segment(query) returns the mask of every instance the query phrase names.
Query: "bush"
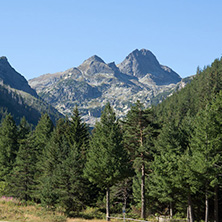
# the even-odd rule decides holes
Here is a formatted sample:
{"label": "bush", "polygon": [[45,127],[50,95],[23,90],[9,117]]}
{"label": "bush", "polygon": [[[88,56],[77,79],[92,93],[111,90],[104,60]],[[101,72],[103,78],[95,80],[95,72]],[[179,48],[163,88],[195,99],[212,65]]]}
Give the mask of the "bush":
{"label": "bush", "polygon": [[6,182],[2,181],[0,183],[0,196],[4,195],[6,187]]}
{"label": "bush", "polygon": [[95,208],[87,207],[85,210],[80,213],[80,216],[85,219],[103,219],[104,217],[104,213],[103,213],[97,208]]}

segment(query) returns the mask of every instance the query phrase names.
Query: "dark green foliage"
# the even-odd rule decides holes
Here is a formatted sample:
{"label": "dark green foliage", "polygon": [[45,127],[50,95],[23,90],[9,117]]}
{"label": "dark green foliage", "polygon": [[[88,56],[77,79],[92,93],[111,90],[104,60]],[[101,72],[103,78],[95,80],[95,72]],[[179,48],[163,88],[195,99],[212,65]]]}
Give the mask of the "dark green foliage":
{"label": "dark green foliage", "polygon": [[[142,104],[138,101],[134,107],[133,105],[131,109],[128,113],[123,123],[124,133],[124,144],[130,155],[133,162],[134,168],[136,173],[136,177],[134,179],[134,197],[137,202],[140,198],[141,210],[141,217],[145,219],[145,208],[146,210],[145,204],[147,201],[145,197],[146,189],[145,182],[146,180],[144,175],[149,173],[150,168],[150,164],[153,158],[153,151],[154,143],[153,145],[154,140],[157,135],[157,131],[158,127],[154,120],[154,115],[151,109],[145,110]],[[139,184],[138,182],[138,178],[142,178]]]}
{"label": "dark green foliage", "polygon": [[129,162],[127,153],[123,146],[123,142],[122,133],[114,112],[109,103],[108,103],[102,113],[100,122],[96,123],[90,143],[90,148],[88,152],[86,165],[84,171],[85,176],[93,183],[97,185],[101,188],[106,188],[106,217],[108,221],[110,214],[110,188],[118,182],[122,180],[130,174],[131,170]]}
{"label": "dark green foliage", "polygon": [[57,180],[59,192],[60,194],[59,199],[61,206],[63,206],[66,211],[66,214],[73,216],[78,215],[81,209],[84,208],[86,199],[88,199],[89,193],[87,193],[87,184],[86,182],[82,176],[82,170],[80,162],[81,160],[78,150],[76,146],[75,146],[71,148],[71,149],[68,156],[67,157],[58,168],[58,180]]}
{"label": "dark green foliage", "polygon": [[59,203],[59,194],[56,188],[55,190],[56,185],[57,187],[57,178],[55,177],[50,176],[46,176],[42,181],[43,186],[39,186],[41,190],[40,191],[41,204],[46,207],[52,210],[55,210]]}
{"label": "dark green foliage", "polygon": [[89,140],[88,128],[85,123],[83,123],[79,114],[77,107],[73,110],[73,115],[70,121],[67,119],[59,119],[50,139],[44,150],[43,161],[43,175],[41,179],[42,194],[41,195],[42,202],[54,208],[58,205],[58,204],[64,208],[67,215],[78,215],[78,212],[90,201],[91,193],[89,192],[91,184],[83,176],[83,170],[86,158],[86,153],[88,146],[88,138]]}
{"label": "dark green foliage", "polygon": [[69,126],[66,134],[69,141],[70,145],[74,145],[78,147],[78,152],[81,153],[82,157],[81,158],[83,163],[85,162],[86,158],[86,150],[89,144],[89,129],[87,125],[82,120],[79,112],[77,106],[76,106],[73,111],[73,113],[69,122]]}
{"label": "dark green foliage", "polygon": [[177,167],[177,157],[181,152],[181,146],[179,142],[179,132],[172,123],[168,123],[168,124],[163,126],[161,133],[156,143],[156,147],[157,151],[154,157],[154,161],[152,164],[152,170],[150,187],[150,191],[149,195],[153,196],[153,197],[158,199],[158,201],[163,202],[169,203],[173,201],[173,195],[175,192],[175,188],[173,182],[176,173]]}
{"label": "dark green foliage", "polygon": [[40,188],[39,190],[40,179],[43,173],[44,169],[44,152],[49,141],[51,137],[51,135],[53,128],[53,124],[48,114],[42,114],[42,115],[35,129],[32,134],[31,139],[31,146],[33,146],[34,157],[33,160],[33,164],[35,164],[36,169],[35,174],[35,178],[36,188],[35,197],[39,202],[40,196]]}
{"label": "dark green foliage", "polygon": [[53,124],[48,114],[46,112],[44,115],[43,113],[33,133],[36,156],[40,158],[37,158],[40,160],[41,158],[42,153],[46,146],[51,136],[51,133],[53,129]]}
{"label": "dark green foliage", "polygon": [[11,171],[16,158],[17,152],[19,147],[18,140],[18,134],[17,127],[10,113],[2,120],[0,128],[0,180],[4,180],[7,178],[5,178]]}
{"label": "dark green foliage", "polygon": [[90,148],[88,153],[86,166],[84,172],[87,177],[92,182],[96,184],[101,187],[110,187],[118,181],[123,179],[127,174],[129,172],[127,154],[123,147],[122,135],[119,124],[117,120],[114,112],[110,105],[111,104],[107,104],[103,112],[102,111],[101,121],[96,123],[90,145]]}
{"label": "dark green foliage", "polygon": [[31,127],[29,123],[27,122],[25,117],[23,117],[20,122],[19,126],[18,127],[18,136],[19,140],[22,140],[26,138],[30,132],[31,131]]}
{"label": "dark green foliage", "polygon": [[141,168],[136,166],[136,165],[140,165],[141,155],[144,156],[145,159],[150,160],[152,159],[152,155],[153,149],[154,144],[153,143],[155,138],[158,134],[158,125],[156,122],[154,114],[151,109],[144,109],[142,104],[138,101],[131,109],[128,113],[126,117],[123,122],[124,138],[124,144],[128,151],[131,157],[131,159],[136,160],[135,166],[136,170]]}
{"label": "dark green foliage", "polygon": [[[202,202],[202,206],[207,200],[209,204],[212,200],[212,194],[216,192],[213,188],[217,189],[220,182],[218,175],[220,170],[220,147],[221,141],[220,136],[221,128],[220,95],[217,97],[222,88],[221,80],[222,78],[222,59],[213,61],[215,62],[210,66],[201,71],[198,69],[197,74],[189,84],[183,89],[164,101],[163,103],[154,108],[159,120],[164,124],[155,147],[158,151],[155,155],[155,160],[153,164],[153,171],[151,175],[151,190],[149,194],[166,204],[173,201],[175,210],[186,213],[186,208],[180,206],[179,202],[183,203],[187,200],[189,208],[189,217],[191,221],[195,217],[197,220],[204,219],[204,208],[197,206],[197,202]],[[216,203],[214,209],[217,209]]]}
{"label": "dark green foliage", "polygon": [[165,122],[169,121],[174,120],[176,124],[180,124],[180,123],[184,116],[189,112],[189,116],[195,116],[199,110],[204,108],[217,94],[222,88],[222,57],[221,59],[217,59],[213,62],[211,66],[209,66],[202,71],[198,70],[197,75],[193,77],[193,80],[182,89],[178,92],[169,97],[164,101],[160,104],[155,107],[155,110],[157,114],[159,119]]}
{"label": "dark green foliage", "polygon": [[[222,95],[221,90],[215,100],[213,100],[211,105],[207,105],[206,108],[198,113],[196,119],[195,124],[195,128],[191,142],[192,156],[192,169],[196,174],[196,179],[202,187],[204,191],[206,200],[207,202],[214,195],[215,197],[215,192],[218,192],[218,188],[221,183],[222,182],[220,178],[222,164],[221,166],[222,158],[221,160],[222,144],[222,117],[221,113],[222,109]],[[214,205],[215,216],[214,218],[218,217],[218,210]],[[218,200],[215,199],[216,204],[218,204]],[[206,206],[206,213],[208,206]]]}
{"label": "dark green foliage", "polygon": [[51,116],[49,117],[53,120],[54,124],[58,118],[63,116],[56,110],[56,109],[50,106],[44,101],[40,98],[37,98],[32,96],[28,94],[21,94],[13,89],[10,88],[5,85],[0,85],[0,108],[1,106],[0,115],[0,120],[4,115],[5,110],[9,113],[11,113],[16,123],[19,124],[21,118],[24,116],[30,124],[37,125],[39,118],[40,120],[41,114],[42,112],[46,112]]}
{"label": "dark green foliage", "polygon": [[32,200],[33,196],[34,187],[35,183],[34,178],[36,168],[35,163],[35,158],[34,151],[32,145],[30,141],[30,137],[27,137],[27,138],[20,141],[20,145],[19,149],[14,166],[12,171],[9,175],[7,179],[8,185],[8,193],[9,195],[26,201]]}

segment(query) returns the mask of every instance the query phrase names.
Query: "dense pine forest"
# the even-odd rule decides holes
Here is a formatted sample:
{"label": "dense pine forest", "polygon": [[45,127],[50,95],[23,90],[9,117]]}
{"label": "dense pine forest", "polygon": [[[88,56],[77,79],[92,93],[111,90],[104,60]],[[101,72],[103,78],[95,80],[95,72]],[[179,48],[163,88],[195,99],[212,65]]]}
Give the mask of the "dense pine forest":
{"label": "dense pine forest", "polygon": [[0,195],[15,197],[26,203],[35,202],[53,210],[62,209],[65,215],[73,217],[79,216],[84,209],[90,207],[106,214],[108,220],[110,215],[121,214],[124,208],[128,217],[147,218],[151,216],[163,215],[172,218],[188,218],[188,221],[222,221],[222,177],[222,73],[222,59],[216,59],[213,63],[202,70],[198,68],[193,80],[182,89],[166,99],[160,104],[151,108],[145,108],[139,101],[133,106],[124,119],[118,120],[109,102],[104,108],[100,121],[96,123],[95,128],[91,131],[83,121],[77,107],[73,111],[71,118],[60,118],[55,125],[45,112],[39,120],[34,130],[23,117],[18,125],[10,113],[5,113],[1,120],[0,131]]}

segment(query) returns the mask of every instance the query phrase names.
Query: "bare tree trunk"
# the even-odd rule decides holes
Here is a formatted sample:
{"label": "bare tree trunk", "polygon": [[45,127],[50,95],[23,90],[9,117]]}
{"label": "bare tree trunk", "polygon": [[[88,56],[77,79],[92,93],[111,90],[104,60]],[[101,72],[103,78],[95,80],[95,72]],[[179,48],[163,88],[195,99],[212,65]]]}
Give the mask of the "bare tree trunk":
{"label": "bare tree trunk", "polygon": [[145,213],[146,215],[145,210],[146,209],[145,202],[145,165],[143,161],[141,169],[142,173],[141,182],[141,218],[145,219]]}
{"label": "bare tree trunk", "polygon": [[194,222],[193,214],[192,203],[191,199],[191,195],[189,193],[188,198],[188,222]]}
{"label": "bare tree trunk", "polygon": [[107,187],[106,196],[106,221],[109,221],[110,219],[110,189],[111,188]]}
{"label": "bare tree trunk", "polygon": [[127,200],[128,195],[127,186],[127,180],[125,180],[125,185],[123,193],[123,206],[126,210]]}
{"label": "bare tree trunk", "polygon": [[171,201],[170,203],[170,218],[174,217],[173,216],[173,205]]}
{"label": "bare tree trunk", "polygon": [[218,209],[218,185],[216,185],[214,189],[214,222],[219,222]]}
{"label": "bare tree trunk", "polygon": [[[146,211],[145,213],[146,208],[145,203],[145,170],[144,155],[142,151],[141,154],[142,162],[141,171],[141,175],[142,173],[141,180],[141,218],[145,219]],[[144,137],[143,133],[143,129],[141,119],[139,120],[140,132],[140,146],[143,147],[143,142],[144,144],[143,137]],[[140,109],[140,117],[142,117],[142,114]]]}
{"label": "bare tree trunk", "polygon": [[208,192],[206,189],[205,200],[205,222],[208,222],[209,208]]}

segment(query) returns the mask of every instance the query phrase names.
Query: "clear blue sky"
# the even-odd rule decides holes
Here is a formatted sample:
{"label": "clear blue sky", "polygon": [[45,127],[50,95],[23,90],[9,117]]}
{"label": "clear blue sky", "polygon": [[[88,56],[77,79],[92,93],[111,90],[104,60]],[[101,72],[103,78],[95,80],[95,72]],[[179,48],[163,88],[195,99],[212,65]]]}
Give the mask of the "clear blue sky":
{"label": "clear blue sky", "polygon": [[195,74],[197,66],[201,68],[212,63],[215,58],[220,58],[222,54],[222,0],[181,0],[0,0],[0,56],[6,56],[13,67],[28,79],[47,73],[52,73],[65,70],[69,68],[78,66],[86,59],[95,54],[101,57],[107,63],[115,61],[118,65],[132,50],[145,48],[151,50],[155,55],[161,64],[169,66],[175,71],[183,77]]}

